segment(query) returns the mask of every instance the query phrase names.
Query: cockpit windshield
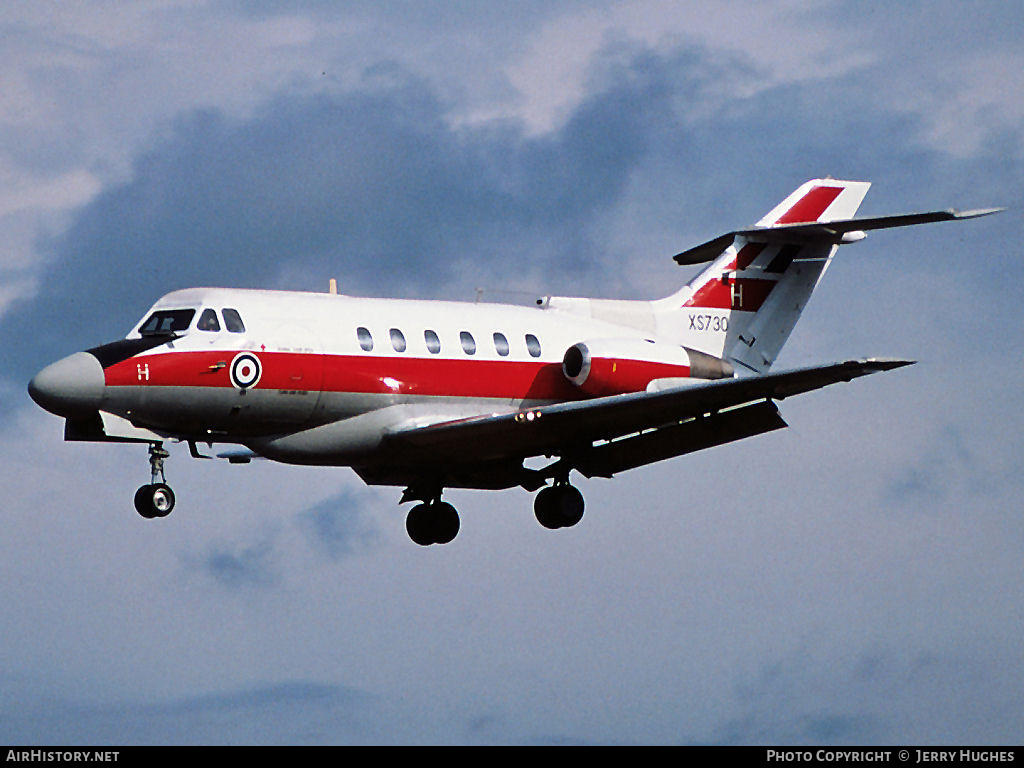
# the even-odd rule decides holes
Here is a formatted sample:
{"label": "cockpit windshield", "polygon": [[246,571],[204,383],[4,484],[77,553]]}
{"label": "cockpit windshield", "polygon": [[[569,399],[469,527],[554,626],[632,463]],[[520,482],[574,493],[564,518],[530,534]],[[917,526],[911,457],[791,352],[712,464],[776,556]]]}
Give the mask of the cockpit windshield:
{"label": "cockpit windshield", "polygon": [[139,332],[143,336],[166,335],[187,330],[197,310],[191,309],[180,309],[178,310],[166,310],[154,312],[140,327]]}

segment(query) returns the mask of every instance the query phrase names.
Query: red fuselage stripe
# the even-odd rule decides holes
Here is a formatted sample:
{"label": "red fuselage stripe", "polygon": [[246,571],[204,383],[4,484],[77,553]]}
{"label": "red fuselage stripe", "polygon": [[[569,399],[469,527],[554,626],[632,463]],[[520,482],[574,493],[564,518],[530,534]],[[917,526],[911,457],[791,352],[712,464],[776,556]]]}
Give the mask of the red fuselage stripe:
{"label": "red fuselage stripe", "polygon": [[[323,355],[314,353],[256,352],[263,370],[255,389],[489,398],[510,399],[574,400],[586,396],[564,377],[560,363],[513,360],[481,360],[395,356]],[[106,368],[106,385],[110,387],[145,386],[185,387],[233,387],[228,370],[237,351],[180,351],[135,357]],[[671,371],[658,364],[625,359],[621,365],[632,373],[630,384],[643,379],[642,368],[651,370],[647,381],[659,376],[688,374],[685,366]]]}

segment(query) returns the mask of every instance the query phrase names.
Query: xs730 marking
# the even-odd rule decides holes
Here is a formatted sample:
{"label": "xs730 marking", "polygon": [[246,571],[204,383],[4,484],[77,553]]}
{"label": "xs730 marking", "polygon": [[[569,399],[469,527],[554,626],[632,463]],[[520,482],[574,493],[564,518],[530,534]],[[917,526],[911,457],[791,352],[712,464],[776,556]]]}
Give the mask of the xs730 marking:
{"label": "xs730 marking", "polygon": [[698,331],[728,332],[729,320],[728,316],[705,314],[691,314],[689,316],[689,330]]}

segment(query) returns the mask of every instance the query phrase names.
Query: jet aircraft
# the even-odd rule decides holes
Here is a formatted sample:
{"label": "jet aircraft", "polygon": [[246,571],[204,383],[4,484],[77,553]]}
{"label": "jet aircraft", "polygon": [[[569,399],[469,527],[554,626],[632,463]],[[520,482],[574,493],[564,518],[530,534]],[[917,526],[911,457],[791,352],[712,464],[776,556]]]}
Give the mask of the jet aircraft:
{"label": "jet aircraft", "polygon": [[539,523],[551,529],[575,525],[583,517],[584,501],[569,474],[606,478],[637,467],[786,427],[775,401],[839,382],[910,364],[909,360],[870,357],[776,372],[770,369],[840,245],[861,241],[871,230],[977,217],[1001,210],[941,211],[854,219],[870,183],[817,178],[802,185],[753,226],[729,232],[674,256],[679,265],[708,264],[690,281],[666,298],[644,301],[544,296],[534,306],[361,298],[336,294],[218,288],[178,289],[160,298],[124,338],[72,354],[42,369],[29,383],[29,395],[43,408],[66,419],[64,440],[141,443],[149,446],[150,481],[135,492],[135,509],[146,519],[167,516],[176,499],[164,476],[165,441],[185,442],[195,458],[221,457],[237,464],[260,458],[295,464],[351,467],[367,484],[404,487],[400,503],[415,501],[405,520],[408,534],[419,545],[450,543],[460,528],[459,514],[440,497],[446,488],[504,489],[519,486],[536,494],[534,509]]}

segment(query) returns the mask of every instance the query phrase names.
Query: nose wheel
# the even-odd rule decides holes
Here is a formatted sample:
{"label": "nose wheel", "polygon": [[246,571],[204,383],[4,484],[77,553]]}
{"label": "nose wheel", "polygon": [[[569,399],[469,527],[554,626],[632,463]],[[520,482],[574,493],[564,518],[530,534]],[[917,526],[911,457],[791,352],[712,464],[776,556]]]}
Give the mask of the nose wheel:
{"label": "nose wheel", "polygon": [[162,447],[162,443],[151,443],[149,447],[149,459],[151,467],[151,483],[140,487],[136,492],[134,498],[134,507],[142,517],[149,519],[165,517],[174,509],[175,497],[171,488],[166,484],[164,474],[164,460],[169,457],[169,453]]}
{"label": "nose wheel", "polygon": [[155,483],[141,486],[135,493],[134,502],[135,508],[142,517],[149,519],[167,516],[173,509],[175,502],[174,494],[171,488],[164,483]]}

